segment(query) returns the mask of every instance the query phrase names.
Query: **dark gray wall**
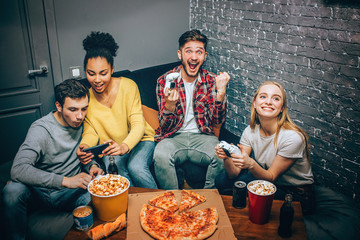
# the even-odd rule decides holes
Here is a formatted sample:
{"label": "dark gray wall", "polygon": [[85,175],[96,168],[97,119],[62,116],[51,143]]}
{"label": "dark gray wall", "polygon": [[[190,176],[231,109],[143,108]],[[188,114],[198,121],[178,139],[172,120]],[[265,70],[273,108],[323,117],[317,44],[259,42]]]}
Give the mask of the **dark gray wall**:
{"label": "dark gray wall", "polygon": [[[229,109],[225,126],[229,130],[239,136],[249,122],[251,101],[256,88],[265,80],[274,80],[282,83],[287,92],[290,114],[293,120],[310,135],[311,143],[311,160],[317,183],[326,186],[343,193],[360,203],[360,113],[359,109],[360,97],[360,4],[346,4],[342,1],[309,0],[305,1],[283,0],[273,0],[251,1],[244,0],[222,1],[191,0],[190,27],[202,30],[210,39],[208,54],[207,67],[213,71],[228,71],[232,77],[228,91]],[[344,1],[348,3],[359,1]]]}
{"label": "dark gray wall", "polygon": [[[82,66],[83,58],[85,53],[82,47],[82,40],[92,31],[101,31],[111,33],[119,45],[118,55],[115,59],[115,71],[123,70],[127,69],[134,70],[156,65],[177,61],[177,41],[179,36],[185,31],[189,30],[189,0],[183,0],[179,1],[159,0],[77,0],[44,0],[46,8],[46,16],[48,23],[52,59],[54,66],[55,83],[61,82],[62,80],[70,77],[70,67],[75,66]],[[84,77],[84,71],[81,76]]]}

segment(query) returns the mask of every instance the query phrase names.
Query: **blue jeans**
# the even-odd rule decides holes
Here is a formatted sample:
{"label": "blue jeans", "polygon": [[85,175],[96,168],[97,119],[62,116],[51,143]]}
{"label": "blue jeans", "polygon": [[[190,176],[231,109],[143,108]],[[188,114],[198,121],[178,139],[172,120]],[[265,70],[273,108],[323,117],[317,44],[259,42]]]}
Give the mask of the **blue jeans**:
{"label": "blue jeans", "polygon": [[[214,185],[215,178],[223,168],[223,160],[216,157],[215,152],[215,147],[220,141],[214,136],[201,133],[187,133],[177,133],[170,137],[162,140],[157,144],[154,153],[154,158],[155,174],[159,184],[159,187],[163,189],[178,189],[181,184],[179,184],[176,170],[187,161],[202,167],[206,168],[206,175],[203,180],[204,184],[204,188],[215,188],[215,183]],[[191,174],[197,174],[196,172]]]}
{"label": "blue jeans", "polygon": [[52,189],[25,185],[21,183],[11,181],[3,188],[3,196],[4,222],[7,226],[6,229],[9,233],[9,239],[25,239],[27,226],[27,214],[29,209],[50,208],[67,211],[72,211],[77,207],[83,205],[87,205],[91,199],[90,195],[87,190],[79,188],[75,189],[64,188],[60,189]]}
{"label": "blue jeans", "polygon": [[[157,186],[155,180],[150,171],[149,167],[152,163],[153,156],[155,145],[155,143],[151,141],[140,141],[130,152],[121,156],[114,156],[116,165],[117,165],[119,174],[129,179],[131,186],[147,188],[157,189]],[[103,159],[107,171],[109,164],[109,156],[105,156]]]}

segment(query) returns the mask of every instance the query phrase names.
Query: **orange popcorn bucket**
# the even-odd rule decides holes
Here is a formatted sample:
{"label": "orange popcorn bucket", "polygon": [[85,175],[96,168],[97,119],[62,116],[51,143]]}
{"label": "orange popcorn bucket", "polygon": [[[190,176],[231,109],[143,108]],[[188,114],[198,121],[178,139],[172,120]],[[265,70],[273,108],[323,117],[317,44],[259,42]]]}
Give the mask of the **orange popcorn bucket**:
{"label": "orange popcorn bucket", "polygon": [[[91,195],[92,201],[93,207],[94,205],[96,215],[98,219],[105,221],[112,221],[116,219],[121,214],[126,212],[127,208],[128,194],[128,190],[130,186],[130,181],[126,178],[121,176],[121,178],[126,181],[127,185],[124,189],[119,189],[117,193],[108,196],[96,194],[91,191],[91,187],[95,180],[96,181],[109,175],[105,175],[103,176],[99,176],[94,179],[90,182],[88,186],[88,190]],[[115,176],[119,176],[121,175],[112,175]]]}

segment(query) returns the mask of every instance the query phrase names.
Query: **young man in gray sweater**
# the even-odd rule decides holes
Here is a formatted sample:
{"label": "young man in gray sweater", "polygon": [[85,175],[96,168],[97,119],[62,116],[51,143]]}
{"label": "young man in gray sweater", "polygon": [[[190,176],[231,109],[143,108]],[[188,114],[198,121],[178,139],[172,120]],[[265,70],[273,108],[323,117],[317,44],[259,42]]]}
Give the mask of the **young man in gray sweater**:
{"label": "young man in gray sweater", "polygon": [[104,173],[95,162],[91,162],[82,169],[82,165],[77,158],[76,151],[80,142],[83,128],[82,124],[86,114],[89,100],[89,94],[87,89],[77,80],[66,80],[55,87],[56,112],[52,112],[33,123],[30,128],[24,142],[20,147],[15,157],[11,170],[11,180],[5,187],[3,191],[4,217],[10,239],[25,239],[27,224],[27,209],[35,206],[44,208],[45,207],[68,211],[71,211],[78,206],[82,205],[86,205],[90,202],[91,198],[86,189],[88,184],[95,176]]}

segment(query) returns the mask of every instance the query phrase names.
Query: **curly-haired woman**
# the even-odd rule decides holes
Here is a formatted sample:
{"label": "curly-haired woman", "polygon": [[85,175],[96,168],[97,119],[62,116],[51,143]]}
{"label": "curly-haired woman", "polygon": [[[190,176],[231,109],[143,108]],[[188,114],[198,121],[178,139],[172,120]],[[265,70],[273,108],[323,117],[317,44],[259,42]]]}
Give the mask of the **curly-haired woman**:
{"label": "curly-haired woman", "polygon": [[114,60],[118,46],[113,37],[109,33],[93,32],[83,40],[83,46],[86,52],[84,60],[84,68],[88,82],[91,86],[90,90],[90,101],[86,118],[84,124],[84,130],[80,147],[77,151],[78,156],[81,162],[85,165],[94,156],[90,153],[86,153],[81,150],[103,143],[108,143],[112,144],[103,151],[104,155],[103,159],[107,169],[109,163],[109,156],[114,156],[116,164],[120,174],[126,177],[130,180],[132,186],[149,188],[157,188],[156,183],[149,169],[151,163],[155,145],[154,140],[154,131],[151,127],[145,120],[143,116],[139,91],[135,82],[128,78],[122,77],[117,78],[112,76],[114,69]]}

